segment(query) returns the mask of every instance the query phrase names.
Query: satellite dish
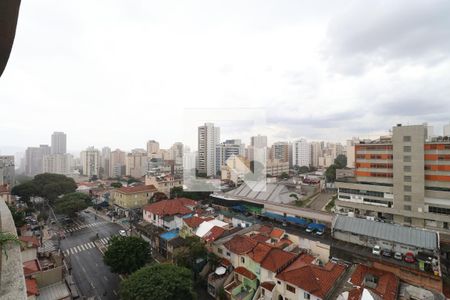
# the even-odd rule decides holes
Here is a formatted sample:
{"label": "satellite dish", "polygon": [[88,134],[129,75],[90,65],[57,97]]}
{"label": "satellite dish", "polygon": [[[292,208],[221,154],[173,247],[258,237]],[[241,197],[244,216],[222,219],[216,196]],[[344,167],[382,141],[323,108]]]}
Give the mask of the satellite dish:
{"label": "satellite dish", "polygon": [[221,266],[222,267],[218,267],[215,271],[215,274],[218,275],[224,275],[226,272],[226,268],[225,268]]}

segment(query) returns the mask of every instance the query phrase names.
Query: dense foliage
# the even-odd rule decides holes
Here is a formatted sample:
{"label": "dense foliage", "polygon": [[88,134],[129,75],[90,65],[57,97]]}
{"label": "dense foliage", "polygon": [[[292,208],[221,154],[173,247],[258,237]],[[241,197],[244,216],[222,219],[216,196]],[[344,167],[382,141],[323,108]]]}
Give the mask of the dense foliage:
{"label": "dense foliage", "polygon": [[76,213],[87,208],[91,202],[91,200],[89,196],[85,194],[77,192],[66,194],[55,202],[55,208],[56,212],[67,215],[71,217],[75,217]]}
{"label": "dense foliage", "polygon": [[334,164],[333,164],[326,169],[325,175],[327,182],[334,182],[336,179],[336,169],[341,169],[346,167],[347,163],[347,158],[345,155],[341,154],[339,155],[338,155],[334,161]]}
{"label": "dense foliage", "polygon": [[199,258],[206,258],[207,254],[207,251],[203,242],[196,236],[195,236],[185,238],[186,246],[184,247],[177,248],[174,254],[174,260],[178,266],[182,266],[188,268],[192,268],[195,261]]}
{"label": "dense foliage", "polygon": [[104,256],[104,263],[110,267],[112,272],[122,274],[130,274],[143,267],[150,259],[150,248],[148,243],[141,238],[131,236],[127,237],[115,236],[110,241],[109,246]]}
{"label": "dense foliage", "polygon": [[34,196],[39,196],[47,199],[52,202],[56,200],[58,196],[68,193],[75,192],[77,186],[74,180],[63,175],[47,173],[37,175],[31,180],[13,187],[11,193],[20,197],[24,201],[29,202],[30,198]]}
{"label": "dense foliage", "polygon": [[155,264],[150,266],[142,268],[129,276],[130,277],[122,282],[120,290],[120,298],[124,300],[146,299],[149,300],[166,300],[183,299],[188,300],[197,298],[193,290],[192,285],[191,273],[188,269],[170,264]]}

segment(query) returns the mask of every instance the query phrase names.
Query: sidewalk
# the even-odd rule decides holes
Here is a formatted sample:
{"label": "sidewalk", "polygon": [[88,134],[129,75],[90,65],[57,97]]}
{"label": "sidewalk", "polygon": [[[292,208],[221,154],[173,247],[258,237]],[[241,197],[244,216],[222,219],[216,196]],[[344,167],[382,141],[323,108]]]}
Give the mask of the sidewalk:
{"label": "sidewalk", "polygon": [[127,230],[129,229],[129,224],[124,224],[123,221],[124,221],[128,222],[128,218],[115,219],[113,222],[111,218],[102,212],[101,211],[97,211],[92,207],[88,207],[87,210],[96,215],[104,220],[109,222],[111,223],[115,223]]}

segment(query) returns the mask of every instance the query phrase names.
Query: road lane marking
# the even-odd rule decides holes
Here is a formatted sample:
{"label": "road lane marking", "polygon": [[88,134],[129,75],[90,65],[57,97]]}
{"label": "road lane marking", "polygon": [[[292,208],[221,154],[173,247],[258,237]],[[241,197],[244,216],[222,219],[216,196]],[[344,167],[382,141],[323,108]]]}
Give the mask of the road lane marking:
{"label": "road lane marking", "polygon": [[71,250],[71,254],[75,254],[76,253],[73,247],[72,249],[71,247],[70,252]]}
{"label": "road lane marking", "polygon": [[105,276],[103,276],[106,282],[107,280],[108,282],[108,278]]}
{"label": "road lane marking", "polygon": [[85,245],[80,245],[81,249],[84,250],[88,250],[83,246]]}
{"label": "road lane marking", "polygon": [[114,289],[113,291],[114,295],[117,296],[118,295],[116,291]]}

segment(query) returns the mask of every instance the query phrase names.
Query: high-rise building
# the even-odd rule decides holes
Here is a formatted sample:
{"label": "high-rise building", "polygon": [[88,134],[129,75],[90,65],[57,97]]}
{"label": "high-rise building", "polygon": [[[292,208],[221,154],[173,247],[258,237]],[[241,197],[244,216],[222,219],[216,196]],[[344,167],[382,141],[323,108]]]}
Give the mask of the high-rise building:
{"label": "high-rise building", "polygon": [[46,173],[52,173],[57,174],[68,175],[72,173],[72,160],[73,158],[71,154],[52,154],[48,155],[43,156],[43,172]]}
{"label": "high-rise building", "polygon": [[215,169],[216,161],[216,145],[218,145],[220,140],[220,127],[215,127],[213,123],[206,123],[202,126],[198,126],[198,146],[197,169],[198,173],[203,174],[207,176],[214,176],[217,174]]}
{"label": "high-rise building", "polygon": [[288,142],[277,142],[273,144],[271,148],[271,154],[270,156],[272,160],[278,160],[282,162],[289,162],[289,146]]}
{"label": "high-rise building", "polygon": [[292,165],[294,166],[298,166],[300,167],[305,166],[309,167],[311,164],[311,147],[309,143],[304,139],[299,139],[301,140],[294,141],[292,145]]}
{"label": "high-rise building", "polygon": [[445,125],[444,124],[443,131],[443,136],[450,136],[450,123]]}
{"label": "high-rise building", "polygon": [[217,145],[216,146],[216,162],[215,167],[216,173],[221,170],[221,166],[226,165],[227,160],[232,156],[244,156],[244,154],[245,144],[242,144],[240,139],[236,139],[232,140],[227,140],[224,142]]}
{"label": "high-rise building", "polygon": [[245,157],[250,161],[254,161],[255,160],[255,151],[263,151],[263,154],[264,158],[256,158],[258,160],[260,159],[266,161],[267,159],[267,136],[258,135],[256,136],[252,136],[250,140],[250,146],[248,147],[247,154]]}
{"label": "high-rise building", "polygon": [[101,172],[100,172],[102,177],[107,178],[111,177],[110,165],[111,155],[111,149],[108,147],[104,147],[102,148],[101,161]]}
{"label": "high-rise building", "polygon": [[99,176],[100,162],[100,154],[99,150],[98,150],[93,147],[89,147],[84,151],[81,152],[81,162],[83,175],[90,177],[94,176]]}
{"label": "high-rise building", "polygon": [[6,155],[8,156],[0,156],[0,186],[5,185],[13,186],[15,183],[15,169],[14,156],[10,155],[12,156]]}
{"label": "high-rise building", "polygon": [[133,149],[132,152],[127,154],[126,161],[126,175],[131,177],[138,178],[142,177],[147,174],[148,162],[148,158],[147,151],[144,149]]}
{"label": "high-rise building", "polygon": [[311,165],[316,168],[320,166],[319,162],[319,158],[322,157],[322,143],[318,142],[312,142],[311,145]]}
{"label": "high-rise building", "polygon": [[66,154],[67,151],[66,146],[67,148],[66,141],[66,134],[63,132],[54,132],[51,137],[51,154]]}
{"label": "high-rise building", "polygon": [[338,212],[351,213],[364,216],[373,216],[393,221],[399,223],[449,232],[450,226],[450,154],[450,140],[442,138],[437,138],[427,141],[427,126],[421,125],[403,126],[399,124],[393,128],[392,135],[371,141],[362,141],[355,145],[355,178],[341,179],[335,183],[338,190],[338,197],[336,204]]}
{"label": "high-rise building", "polygon": [[110,168],[110,171],[111,177],[120,177],[124,175],[125,175],[126,167],[126,154],[125,152],[120,150],[121,149],[117,149],[111,152]]}
{"label": "high-rise building", "polygon": [[26,149],[25,156],[25,175],[30,176],[34,176],[38,174],[43,173],[43,158],[45,155],[49,155],[51,152],[51,148],[47,145],[41,145],[38,147],[29,147]]}
{"label": "high-rise building", "polygon": [[147,152],[149,156],[152,154],[158,154],[160,149],[159,147],[159,143],[157,141],[153,140],[149,140],[147,143]]}
{"label": "high-rise building", "polygon": [[347,140],[346,147],[347,166],[349,168],[354,168],[355,166],[355,145],[359,143],[359,138],[355,137],[354,136],[351,140]]}

